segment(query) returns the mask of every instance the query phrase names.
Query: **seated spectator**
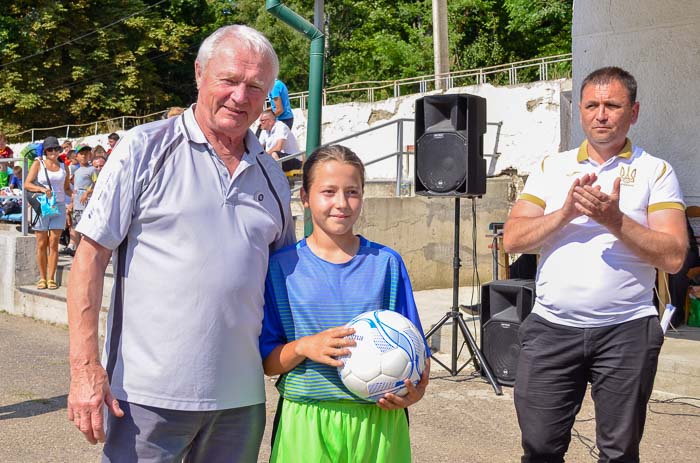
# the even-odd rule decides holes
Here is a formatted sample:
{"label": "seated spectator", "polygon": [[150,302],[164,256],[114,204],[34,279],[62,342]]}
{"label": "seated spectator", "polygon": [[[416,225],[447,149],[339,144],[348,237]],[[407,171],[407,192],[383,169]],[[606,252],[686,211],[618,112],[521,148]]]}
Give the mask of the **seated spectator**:
{"label": "seated spectator", "polygon": [[[260,125],[261,129],[260,138],[260,143],[273,158],[278,160],[285,156],[299,152],[298,144],[294,135],[285,123],[276,120],[274,113],[270,109],[262,112],[260,119]],[[282,169],[287,172],[301,168],[302,162],[298,159],[290,159],[282,163]]]}
{"label": "seated spectator", "polygon": [[10,188],[22,190],[22,170],[21,166],[13,166],[13,173],[9,180],[9,184]]}
{"label": "seated spectator", "polygon": [[[0,159],[8,159],[13,157],[13,150],[7,145],[7,141],[6,137],[4,133],[0,132]],[[8,170],[11,166],[11,163],[7,162],[0,162],[0,188],[8,186],[9,182]]]}
{"label": "seated spectator", "polygon": [[120,138],[120,137],[117,133],[113,132],[108,136],[108,140],[109,148],[106,153],[107,156],[109,156],[114,148],[118,142]]}

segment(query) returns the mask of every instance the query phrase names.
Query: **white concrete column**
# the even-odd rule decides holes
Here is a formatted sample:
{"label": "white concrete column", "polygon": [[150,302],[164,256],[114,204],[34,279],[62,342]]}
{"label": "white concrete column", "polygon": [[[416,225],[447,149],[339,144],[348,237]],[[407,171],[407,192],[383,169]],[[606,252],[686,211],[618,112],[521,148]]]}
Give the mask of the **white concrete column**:
{"label": "white concrete column", "polygon": [[[432,0],[433,31],[434,51],[434,73],[440,74],[449,72],[449,50],[448,29],[447,6],[447,0]],[[436,89],[447,89],[447,79],[436,79]]]}

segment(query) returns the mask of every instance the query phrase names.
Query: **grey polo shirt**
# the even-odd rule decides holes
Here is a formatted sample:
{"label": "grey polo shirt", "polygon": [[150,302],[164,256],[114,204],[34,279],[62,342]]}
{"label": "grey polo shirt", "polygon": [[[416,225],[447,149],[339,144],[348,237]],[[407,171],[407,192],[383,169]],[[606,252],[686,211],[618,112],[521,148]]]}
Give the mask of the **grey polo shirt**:
{"label": "grey polo shirt", "polygon": [[115,148],[100,175],[94,193],[76,230],[114,251],[115,282],[111,303],[103,358],[116,398],[134,403],[176,410],[215,410],[255,405],[265,401],[263,375],[257,343],[263,314],[264,288],[269,252],[295,242],[288,183],[281,169],[262,149],[252,131],[246,135],[247,150],[232,177],[207,140],[195,120],[192,106],[180,117],[139,126],[129,131]]}

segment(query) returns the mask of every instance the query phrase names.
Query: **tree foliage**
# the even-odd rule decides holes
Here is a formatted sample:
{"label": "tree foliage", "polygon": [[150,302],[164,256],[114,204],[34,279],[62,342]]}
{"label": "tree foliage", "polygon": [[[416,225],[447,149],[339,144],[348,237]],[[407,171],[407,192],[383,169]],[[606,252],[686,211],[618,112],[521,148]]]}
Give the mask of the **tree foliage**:
{"label": "tree foliage", "polygon": [[[263,32],[273,43],[280,58],[280,75],[292,92],[306,90],[308,83],[309,44],[305,37],[267,12],[264,0],[15,0],[0,11],[0,130],[10,133],[29,128],[84,123],[123,115],[146,114],[174,105],[187,105],[196,99],[193,64],[199,44],[204,37],[221,25],[239,23],[247,24]],[[399,79],[433,72],[432,10],[430,0],[335,0],[325,4],[326,59],[325,82],[327,86],[360,81]],[[491,65],[570,51],[572,0],[449,0],[448,5],[451,70],[458,70]],[[288,0],[283,3],[313,23],[313,0]]]}

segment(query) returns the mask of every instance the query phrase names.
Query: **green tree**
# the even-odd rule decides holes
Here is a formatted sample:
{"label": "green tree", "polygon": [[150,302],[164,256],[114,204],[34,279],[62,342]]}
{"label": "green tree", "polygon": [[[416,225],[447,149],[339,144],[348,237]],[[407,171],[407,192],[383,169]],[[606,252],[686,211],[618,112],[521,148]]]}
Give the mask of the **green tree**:
{"label": "green tree", "polygon": [[[77,124],[127,114],[141,114],[162,108],[174,100],[172,93],[164,89],[161,78],[176,70],[191,45],[189,39],[199,31],[195,25],[176,21],[160,6],[166,3],[162,1],[149,5],[140,0],[71,0],[67,1],[33,1],[13,2],[0,17],[0,23],[9,27],[0,38],[0,123],[8,131],[14,128],[58,125],[68,123]],[[202,2],[173,1],[164,6],[183,8],[188,5]]]}
{"label": "green tree", "polygon": [[394,2],[383,0],[341,0],[327,4],[328,27],[329,31],[328,70],[328,84],[333,85],[355,81],[395,79],[431,73],[433,68],[432,34],[430,29],[432,21],[431,1],[425,0]]}
{"label": "green tree", "polygon": [[448,13],[451,65],[452,70],[469,69],[500,64],[507,62],[514,58],[513,53],[508,49],[506,37],[506,19],[500,1],[490,0],[455,0],[448,3]]}
{"label": "green tree", "polygon": [[[233,23],[247,24],[261,31],[270,39],[280,58],[280,76],[294,93],[308,88],[309,42],[307,38],[267,12],[264,0],[15,0],[0,10],[0,130],[10,133],[29,128],[86,123],[101,119],[160,111],[171,105],[188,105],[196,99],[193,65],[199,45],[204,37],[220,26]],[[399,79],[433,73],[432,9],[430,0],[335,0],[325,4],[327,41],[325,79],[326,86],[355,82]],[[572,0],[450,0],[448,6],[451,70],[482,67],[554,54],[570,52]],[[313,22],[313,0],[288,0],[283,4]]]}
{"label": "green tree", "polygon": [[573,0],[506,0],[503,2],[508,15],[508,30],[517,41],[513,42],[513,47],[521,56],[529,58],[566,53],[571,52],[571,35],[573,4]]}

